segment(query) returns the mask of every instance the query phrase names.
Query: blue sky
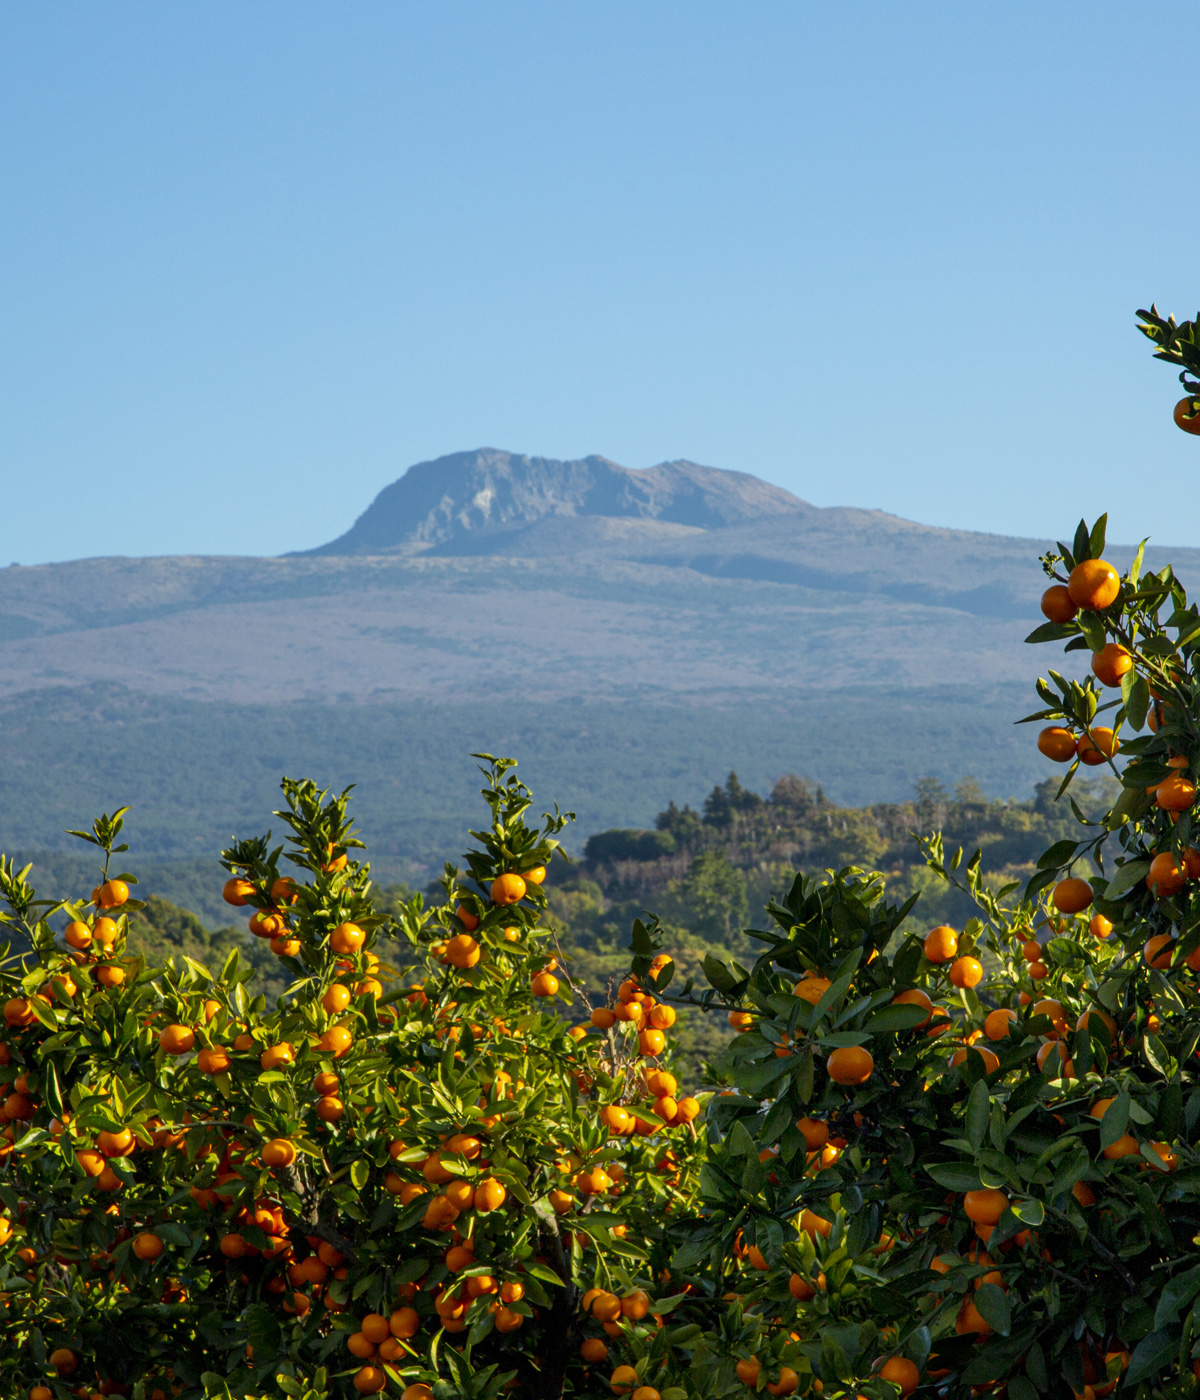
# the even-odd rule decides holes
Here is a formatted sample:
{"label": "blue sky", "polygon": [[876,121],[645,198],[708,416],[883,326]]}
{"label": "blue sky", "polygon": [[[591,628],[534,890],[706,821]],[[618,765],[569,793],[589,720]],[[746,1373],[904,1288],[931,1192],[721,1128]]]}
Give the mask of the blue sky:
{"label": "blue sky", "polygon": [[483,444],[560,457],[599,452],[632,467],[678,457],[754,472],[816,503],[872,506],[934,524],[1042,536],[1109,508],[1114,538],[1198,543],[1200,444],[1171,425],[1176,379],[1133,330],[1138,305],[1194,314],[1197,197],[1181,102],[1188,12],[1177,5],[677,3],[534,4],[111,3],[0,8],[0,564],[105,554],[276,553],[331,539],[413,461]]}

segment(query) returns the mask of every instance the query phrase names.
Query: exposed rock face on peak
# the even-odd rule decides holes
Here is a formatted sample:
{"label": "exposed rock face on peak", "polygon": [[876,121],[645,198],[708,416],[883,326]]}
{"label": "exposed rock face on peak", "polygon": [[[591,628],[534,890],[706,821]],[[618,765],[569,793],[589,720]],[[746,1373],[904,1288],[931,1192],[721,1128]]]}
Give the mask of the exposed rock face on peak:
{"label": "exposed rock face on peak", "polygon": [[763,518],[801,515],[813,509],[790,493],[746,473],[721,470],[681,460],[633,471],[597,455],[568,462],[484,448],[417,464],[381,492],[345,535],[306,553],[312,555],[375,555],[449,545],[468,536],[510,531],[550,517],[593,517],[653,520],[708,530],[743,525]]}

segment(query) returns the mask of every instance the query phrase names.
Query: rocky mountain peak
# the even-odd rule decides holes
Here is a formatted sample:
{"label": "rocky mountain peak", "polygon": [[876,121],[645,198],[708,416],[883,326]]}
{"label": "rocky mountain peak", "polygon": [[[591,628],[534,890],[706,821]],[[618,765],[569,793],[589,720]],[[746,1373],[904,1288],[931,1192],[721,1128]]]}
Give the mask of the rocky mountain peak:
{"label": "rocky mountain peak", "polygon": [[378,495],[347,532],[329,543],[303,553],[311,555],[358,555],[381,554],[445,545],[469,535],[507,531],[551,517],[598,517],[653,520],[708,529],[743,525],[762,518],[794,515],[811,509],[795,496],[752,475],[677,460],[637,471],[597,455],[567,462],[483,447],[416,464]]}

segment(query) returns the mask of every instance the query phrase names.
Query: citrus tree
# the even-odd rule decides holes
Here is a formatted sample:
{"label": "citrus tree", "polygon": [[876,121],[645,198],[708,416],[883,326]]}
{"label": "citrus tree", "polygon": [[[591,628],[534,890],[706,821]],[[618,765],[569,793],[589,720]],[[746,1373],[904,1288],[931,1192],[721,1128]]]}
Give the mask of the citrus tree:
{"label": "citrus tree", "polygon": [[1172,413],[1176,425],[1189,434],[1200,434],[1200,321],[1176,322],[1172,315],[1164,319],[1153,304],[1150,310],[1138,310],[1139,328],[1157,347],[1155,357],[1181,367],[1179,378],[1186,395],[1177,402]]}
{"label": "citrus tree", "polygon": [[[675,1274],[709,1301],[715,1390],[736,1378],[745,1393],[893,1396],[926,1387],[948,1397],[1001,1389],[1009,1396],[1195,1395],[1200,1323],[1200,836],[1193,813],[1200,770],[1200,614],[1170,570],[1145,575],[1140,551],[1124,575],[1104,560],[1104,520],[1043,559],[1050,579],[1033,643],[1059,642],[1091,663],[1085,680],[1051,670],[1039,683],[1038,750],[1066,768],[1061,786],[1078,819],[1078,834],[1047,849],[1026,886],[991,887],[976,856],[947,855],[936,836],[924,842],[932,869],[973,898],[979,914],[962,928],[907,929],[904,909],[887,904],[881,878],[848,869],[817,884],[802,878],[770,910],[774,927],[751,933],[763,949],[751,968],[710,959],[707,988],[685,988],[690,1000],[727,1007],[736,1036],[718,1069],[726,1086],[709,1104],[700,1209],[673,1228]],[[1080,766],[1108,769],[1118,795],[1106,814],[1089,817],[1067,791]]]}
{"label": "citrus tree", "polygon": [[641,1380],[689,1331],[671,1319],[678,1300],[664,1291],[669,1222],[689,1205],[698,1169],[697,1100],[680,1092],[662,1057],[675,1011],[660,1000],[672,969],[641,924],[634,929],[635,975],[590,1023],[568,1027],[572,989],[539,922],[546,901],[541,885],[569,813],[529,822],[530,797],[507,761],[483,755],[488,818],[462,868],[446,867],[446,904],[430,910],[418,895],[393,916],[378,914],[346,800],[303,782],[284,781],[286,843],[244,839],[225,852],[227,902],[244,908],[291,978],[286,994],[268,1006],[236,951],[218,970],[181,957],[158,969],[125,950],[135,877],[116,869],[124,810],[75,835],[92,844],[100,867],[96,889],[69,899],[39,897],[26,870],[0,863],[1,917],[14,939],[0,961],[0,1104],[0,1395],[42,1400],[115,1395],[141,1400],[193,1397],[402,1395],[406,1398],[588,1395],[614,1375],[637,1400],[658,1400],[659,1390]]}

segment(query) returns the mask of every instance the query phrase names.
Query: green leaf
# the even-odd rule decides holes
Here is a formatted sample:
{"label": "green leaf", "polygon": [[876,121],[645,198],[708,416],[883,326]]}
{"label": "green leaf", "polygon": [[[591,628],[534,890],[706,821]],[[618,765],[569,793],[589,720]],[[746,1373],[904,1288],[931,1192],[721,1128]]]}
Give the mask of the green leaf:
{"label": "green leaf", "polygon": [[1062,623],[1048,622],[1039,626],[1024,639],[1026,643],[1034,644],[1064,639],[1077,634],[1078,626],[1073,623]]}
{"label": "green leaf", "polygon": [[712,954],[706,954],[701,963],[706,977],[712,987],[719,992],[726,994],[730,993],[737,986],[739,981],[725,963]]}
{"label": "green leaf", "polygon": [[949,1189],[960,1193],[980,1189],[981,1182],[976,1168],[966,1163],[953,1163],[929,1164],[924,1167],[925,1172],[939,1184]]}
{"label": "green leaf", "polygon": [[1154,1328],[1163,1329],[1177,1321],[1183,1311],[1200,1292],[1200,1264],[1167,1281],[1160,1296],[1154,1318]]}
{"label": "green leaf", "polygon": [[1105,1112],[1100,1125],[1100,1145],[1102,1149],[1113,1145],[1125,1132],[1128,1124],[1131,1103],[1128,1091],[1122,1089],[1116,1096]]}
{"label": "green leaf", "polygon": [[1178,1342],[1170,1333],[1162,1330],[1155,1330],[1143,1338],[1133,1351],[1129,1365],[1122,1380],[1122,1389],[1127,1390],[1154,1375],[1174,1358]]}
{"label": "green leaf", "polygon": [[1084,561],[1090,558],[1090,543],[1091,535],[1085,521],[1081,519],[1075,533],[1071,552],[1076,564]]}
{"label": "green leaf", "polygon": [[969,1096],[965,1117],[966,1135],[976,1153],[981,1150],[990,1121],[991,1100],[988,1085],[982,1078],[973,1087]]}
{"label": "green leaf", "polygon": [[1150,869],[1150,860],[1129,860],[1118,868],[1116,874],[1109,882],[1101,897],[1110,901],[1118,901],[1143,882]]}
{"label": "green leaf", "polygon": [[1039,1200],[1031,1199],[1016,1202],[1010,1207],[1014,1216],[1023,1224],[1032,1228],[1040,1227],[1043,1223],[1045,1214],[1043,1205]]}
{"label": "green leaf", "polygon": [[359,1190],[363,1189],[368,1181],[370,1173],[370,1164],[365,1158],[357,1158],[350,1166],[350,1177],[353,1184]]}
{"label": "green leaf", "polygon": [[1107,517],[1106,513],[1100,516],[1093,526],[1089,536],[1088,549],[1090,558],[1098,559],[1102,557],[1105,545]]}
{"label": "green leaf", "polygon": [[266,1358],[277,1355],[282,1345],[282,1331],[278,1321],[270,1309],[265,1304],[253,1303],[247,1307],[245,1314],[247,1336],[257,1356]]}
{"label": "green leaf", "polygon": [[1079,842],[1063,839],[1052,844],[1037,860],[1037,868],[1041,870],[1048,869],[1058,869],[1067,863],[1075,855]]}
{"label": "green leaf", "polygon": [[974,1297],[975,1306],[994,1332],[1002,1336],[1008,1336],[1011,1329],[1011,1311],[1008,1295],[996,1284],[983,1284],[976,1291]]}
{"label": "green leaf", "polygon": [[1133,729],[1140,730],[1144,726],[1151,698],[1148,683],[1142,675],[1136,675],[1126,694],[1123,690],[1126,717]]}
{"label": "green leaf", "polygon": [[789,1059],[785,1057],[772,1057],[768,1060],[739,1069],[738,1085],[753,1097],[762,1097],[767,1089],[789,1072]]}
{"label": "green leaf", "polygon": [[912,1029],[921,1024],[930,1014],[921,1007],[907,1004],[900,1004],[885,1007],[871,1015],[864,1025],[864,1030],[869,1033],[894,1033]]}

